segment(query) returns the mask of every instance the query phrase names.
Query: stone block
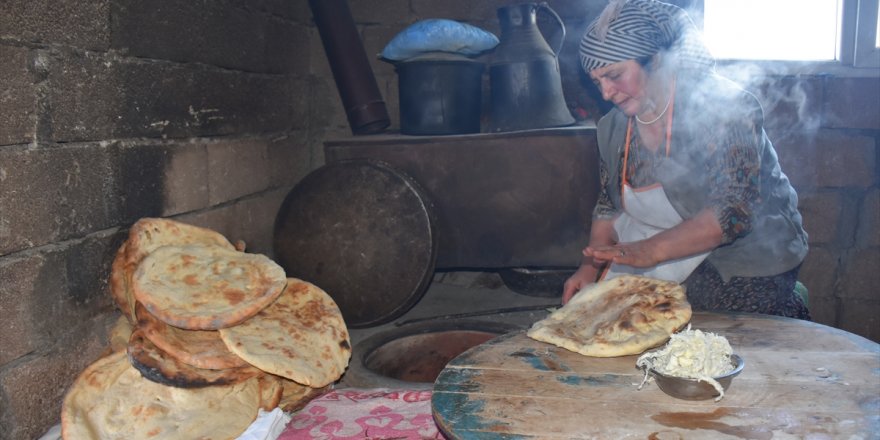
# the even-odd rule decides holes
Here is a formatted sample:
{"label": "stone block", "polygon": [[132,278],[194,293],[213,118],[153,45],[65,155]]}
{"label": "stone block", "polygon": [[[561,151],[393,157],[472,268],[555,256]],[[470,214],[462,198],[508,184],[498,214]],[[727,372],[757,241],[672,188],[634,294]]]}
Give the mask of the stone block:
{"label": "stone block", "polygon": [[300,23],[308,23],[311,18],[311,13],[307,0],[233,0],[237,7],[260,11],[267,14]]}
{"label": "stone block", "polygon": [[49,109],[53,132],[51,140],[59,142],[80,140],[143,137],[158,137],[169,138],[224,135],[261,132],[284,132],[290,127],[289,83],[284,75],[253,74],[209,68],[198,65],[138,60],[105,54],[65,52],[49,59]]}
{"label": "stone block", "polygon": [[61,45],[96,51],[105,51],[109,46],[110,0],[97,0],[85,2],[74,0],[5,0],[0,5],[0,26],[4,38],[27,43],[51,45]]}
{"label": "stone block", "polygon": [[110,263],[116,250],[124,237],[114,230],[93,235],[81,240],[71,241],[51,247],[45,247],[39,252],[30,252],[0,257],[0,276],[4,281],[0,286],[0,309],[3,313],[0,323],[0,366],[29,353],[43,350],[65,336],[72,329],[95,314],[112,311],[114,306],[107,287]]}
{"label": "stone block", "polygon": [[35,149],[13,148],[0,149],[0,206],[4,206],[0,214],[0,255],[84,235],[99,230],[118,224],[119,216],[115,206],[118,195],[114,187],[111,152],[101,144],[73,144],[54,148],[41,148]]}
{"label": "stone block", "polygon": [[782,136],[774,141],[783,171],[790,179],[796,188],[837,188],[844,187],[867,188],[874,184],[877,168],[875,140],[871,137],[828,130],[820,130],[814,135],[793,134],[789,136]]}
{"label": "stone block", "polygon": [[378,55],[382,52],[387,44],[401,31],[408,25],[402,22],[400,25],[370,26],[365,27],[363,33],[363,40],[368,59],[375,77],[377,78],[390,75],[396,76],[394,64],[379,59]]}
{"label": "stone block", "polygon": [[290,187],[286,187],[265,192],[244,200],[237,204],[235,210],[239,213],[235,216],[239,219],[240,228],[237,235],[248,244],[248,252],[259,253],[273,257],[274,222],[283,201],[289,191]]}
{"label": "stone block", "polygon": [[310,72],[311,58],[322,54],[312,54],[311,49],[312,45],[310,40],[311,34],[309,27],[303,24],[296,24],[290,25],[273,21],[268,24],[267,46],[266,51],[268,55],[271,70],[285,73],[298,78],[306,78]]}
{"label": "stone block", "polygon": [[839,258],[829,250],[822,247],[812,246],[801,267],[798,278],[805,286],[808,290],[809,301],[812,311],[812,304],[816,301],[827,301],[835,298],[835,282],[838,272],[839,262]]}
{"label": "stone block", "polygon": [[856,247],[880,246],[880,189],[875,187],[867,191],[861,204],[858,227],[856,234]]}
{"label": "stone block", "polygon": [[247,8],[240,8],[229,2],[158,0],[150,2],[114,2],[112,8],[112,48],[131,56],[182,62],[196,62],[233,69],[269,73],[285,73],[295,55],[293,33],[294,23],[284,20],[277,20],[273,16]]}
{"label": "stone block", "polygon": [[[35,138],[36,110],[36,95],[37,89],[27,67],[30,60],[28,48],[0,45],[0,72],[0,128],[0,145],[22,144],[33,142]],[[6,28],[0,24],[0,28]]]}
{"label": "stone block", "polygon": [[233,141],[221,141],[207,145],[208,173],[208,195],[210,205],[216,205],[234,200],[264,190],[269,187],[270,179],[269,169],[267,141],[262,139],[244,139]]}
{"label": "stone block", "polygon": [[765,120],[765,128],[772,139],[792,133],[813,133],[821,126],[821,113],[823,98],[823,81],[821,77],[809,76],[768,76],[761,77],[760,82],[750,84],[749,90],[755,93],[763,107]]}
{"label": "stone block", "polygon": [[162,190],[163,200],[161,216],[165,217],[203,208],[209,205],[208,177],[209,173],[208,146],[203,143],[188,143],[186,144],[170,145],[167,150],[168,154],[162,175]]}
{"label": "stone block", "polygon": [[319,131],[328,129],[336,131],[347,130],[348,137],[352,134],[345,110],[341,99],[332,76],[330,77],[313,77],[310,82],[310,94],[311,110],[309,116],[309,125],[310,129]]}
{"label": "stone block", "polygon": [[826,100],[823,126],[833,128],[880,129],[880,82],[875,74],[862,77],[852,77],[830,76],[825,78]]}
{"label": "stone block", "polygon": [[107,346],[106,329],[118,314],[114,313],[107,313],[84,321],[73,327],[66,328],[65,333],[50,347],[50,351],[29,356],[21,361],[0,369],[0,407],[5,414],[0,419],[0,438],[5,440],[38,438],[59,421],[63,398],[68,388],[83,369],[96,359]]}
{"label": "stone block", "polygon": [[409,0],[386,0],[378,2],[373,0],[349,0],[348,3],[352,17],[357,24],[383,23],[404,23],[411,22],[410,4]]}
{"label": "stone block", "polygon": [[828,244],[833,243],[837,240],[839,222],[843,204],[842,197],[839,191],[818,191],[816,192],[805,192],[799,193],[799,209],[803,218],[804,227],[808,234],[810,244]]}
{"label": "stone block", "polygon": [[880,293],[877,288],[880,284],[880,248],[873,247],[865,249],[854,249],[843,261],[840,282],[841,286],[840,295],[847,301],[854,299],[880,301]]}
{"label": "stone block", "polygon": [[445,1],[423,0],[410,0],[412,12],[418,20],[430,18],[444,18],[461,21],[484,20],[493,20],[497,15],[497,7],[506,6],[511,3],[504,0],[491,0],[475,2],[470,0],[449,0]]}
{"label": "stone block", "polygon": [[[0,258],[0,278],[3,282],[0,286],[0,316],[4,316],[0,323],[0,366],[36,350],[39,346],[40,339],[31,311],[33,307],[34,283],[46,261],[38,256],[22,257],[5,256]],[[51,287],[55,292],[61,288],[60,280],[50,280],[55,284],[40,286]]]}
{"label": "stone block", "polygon": [[839,321],[839,328],[864,337],[879,344],[880,342],[880,300],[876,299],[869,300],[844,300],[842,306]]}
{"label": "stone block", "polygon": [[811,315],[811,319],[815,322],[833,327],[837,327],[839,303],[841,301],[837,298],[831,297],[823,297],[815,298],[810,297],[808,307]]}
{"label": "stone block", "polygon": [[307,133],[303,132],[294,132],[285,137],[271,141],[268,146],[268,155],[271,168],[271,187],[289,187],[295,185],[313,169],[318,165],[313,164],[311,151],[308,146]]}
{"label": "stone block", "polygon": [[[233,243],[239,240],[243,240],[241,232],[241,227],[242,221],[238,217],[239,213],[236,208],[236,204],[226,204],[208,209],[187,213],[173,219],[179,221],[189,224],[211,229],[220,233]],[[248,252],[251,246],[245,241]]]}
{"label": "stone block", "polygon": [[312,96],[310,89],[311,82],[308,77],[297,77],[290,80],[290,101],[291,111],[290,130],[303,130],[309,127],[312,104],[310,100]]}
{"label": "stone block", "polygon": [[309,36],[310,72],[314,77],[333,80],[333,75],[326,52],[321,39],[320,34],[316,27],[309,28]]}

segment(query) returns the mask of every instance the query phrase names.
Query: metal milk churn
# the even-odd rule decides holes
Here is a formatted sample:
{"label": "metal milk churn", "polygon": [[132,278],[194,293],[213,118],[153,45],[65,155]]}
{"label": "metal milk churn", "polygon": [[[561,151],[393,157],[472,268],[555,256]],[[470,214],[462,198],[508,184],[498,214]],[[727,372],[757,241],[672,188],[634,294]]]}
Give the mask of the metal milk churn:
{"label": "metal milk churn", "polygon": [[[500,42],[489,61],[491,108],[489,131],[498,132],[572,125],[575,121],[567,107],[563,96],[558,57],[565,35],[565,27],[560,17],[545,3],[516,4],[499,8],[497,12],[501,28]],[[538,10],[545,10],[555,18],[561,29],[559,46],[555,51],[548,45],[537,25],[536,18]]]}

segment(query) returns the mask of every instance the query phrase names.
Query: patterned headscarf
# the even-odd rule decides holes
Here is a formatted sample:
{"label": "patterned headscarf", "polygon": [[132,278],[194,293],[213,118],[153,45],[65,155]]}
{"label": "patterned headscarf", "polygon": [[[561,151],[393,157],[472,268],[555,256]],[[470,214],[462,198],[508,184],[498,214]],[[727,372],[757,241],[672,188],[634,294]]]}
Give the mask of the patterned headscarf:
{"label": "patterned headscarf", "polygon": [[704,70],[714,69],[715,60],[705,46],[698,30],[686,12],[677,6],[653,0],[610,0],[608,5],[596,20],[590,24],[581,41],[579,48],[579,53],[582,66],[586,72],[617,62],[651,56],[663,50],[677,59],[680,67]]}

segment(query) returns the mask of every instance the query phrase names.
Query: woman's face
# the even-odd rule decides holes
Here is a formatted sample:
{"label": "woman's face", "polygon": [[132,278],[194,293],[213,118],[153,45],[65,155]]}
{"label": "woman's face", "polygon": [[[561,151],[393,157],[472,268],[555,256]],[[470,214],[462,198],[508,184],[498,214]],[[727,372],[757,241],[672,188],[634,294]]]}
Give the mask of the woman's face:
{"label": "woman's face", "polygon": [[603,99],[611,102],[628,116],[639,115],[648,109],[646,88],[648,77],[646,70],[635,60],[627,60],[592,70],[589,75],[601,92]]}

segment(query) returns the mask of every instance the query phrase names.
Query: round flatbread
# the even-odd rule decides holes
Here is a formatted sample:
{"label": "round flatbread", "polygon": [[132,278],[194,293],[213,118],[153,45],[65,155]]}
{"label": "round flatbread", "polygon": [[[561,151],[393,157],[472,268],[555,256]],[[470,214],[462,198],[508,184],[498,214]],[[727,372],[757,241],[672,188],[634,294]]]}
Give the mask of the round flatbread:
{"label": "round flatbread", "polygon": [[253,316],[274,301],[281,293],[286,283],[286,275],[281,267],[264,255],[250,254],[213,246],[163,246],[148,254],[138,266],[133,278],[132,286],[136,300],[142,303],[148,311],[163,321],[177,327],[193,330],[213,330],[236,325]]}
{"label": "round flatbread", "polygon": [[112,352],[122,351],[126,350],[129,340],[134,329],[132,325],[124,315],[119,317],[109,332],[109,340],[110,348]]}
{"label": "round flatbread", "polygon": [[684,287],[674,282],[632,275],[625,275],[613,279],[592,284],[575,295],[567,304],[536,323],[528,330],[527,335],[536,340],[549,343],[587,356],[602,357],[612,357],[638,354],[664,343],[690,320],[692,313],[691,307],[687,300]]}
{"label": "round flatbread", "polygon": [[127,347],[127,351],[130,363],[147,379],[165,385],[183,388],[195,388],[216,385],[225,385],[234,384],[264,374],[257,368],[250,366],[222,369],[223,370],[197,368],[182,362],[158,348],[148,339],[144,335],[143,331],[139,329],[133,332]]}
{"label": "round flatbread", "polygon": [[175,245],[181,246],[186,245],[195,245],[216,246],[228,249],[236,249],[222,234],[212,230],[183,223],[174,220],[162,218],[141,218],[129,230],[128,247],[125,263],[134,268],[147,255],[162,246]]}
{"label": "round flatbread", "polygon": [[261,399],[260,408],[266,411],[271,411],[278,406],[282,396],[283,388],[282,380],[285,380],[278,376],[263,373],[259,379],[260,381]]}
{"label": "round flatbread", "polygon": [[85,369],[75,381],[64,398],[61,415],[62,437],[67,440],[150,440],[235,439],[256,419],[260,402],[259,381],[255,378],[233,385],[186,389],[165,386],[145,379],[129,362],[124,351],[100,359]]}
{"label": "round flatbread", "polygon": [[332,388],[330,385],[318,388],[306,386],[285,378],[278,377],[283,387],[281,398],[278,405],[284,412],[291,413],[299,410],[303,408],[312,400],[320,396]]}
{"label": "round flatbread", "polygon": [[238,326],[220,329],[221,338],[230,350],[248,362],[264,371],[284,377],[306,386],[320,388],[337,380],[345,370],[351,355],[350,338],[339,308],[328,294],[313,284],[291,277],[283,294],[271,305],[252,318]]}
{"label": "round flatbread", "polygon": [[187,364],[198,368],[219,370],[247,366],[247,362],[230,351],[220,337],[217,330],[186,330],[169,325],[155,317],[142,304],[137,303],[138,328],[142,330],[144,335],[162,351]]}

